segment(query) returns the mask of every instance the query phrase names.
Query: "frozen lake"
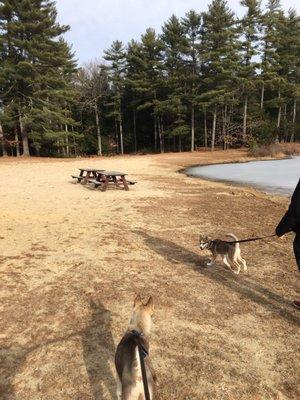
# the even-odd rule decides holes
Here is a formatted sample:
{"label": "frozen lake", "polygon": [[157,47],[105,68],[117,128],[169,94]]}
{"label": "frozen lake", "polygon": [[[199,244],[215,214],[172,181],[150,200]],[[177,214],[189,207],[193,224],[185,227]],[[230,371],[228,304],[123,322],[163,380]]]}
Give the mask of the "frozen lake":
{"label": "frozen lake", "polygon": [[275,193],[288,195],[292,193],[300,177],[300,157],[296,157],[288,159],[265,161],[253,161],[245,163],[236,163],[220,164],[204,166],[198,166],[189,168],[184,172],[188,175],[215,180],[233,182],[255,187],[271,193]]}

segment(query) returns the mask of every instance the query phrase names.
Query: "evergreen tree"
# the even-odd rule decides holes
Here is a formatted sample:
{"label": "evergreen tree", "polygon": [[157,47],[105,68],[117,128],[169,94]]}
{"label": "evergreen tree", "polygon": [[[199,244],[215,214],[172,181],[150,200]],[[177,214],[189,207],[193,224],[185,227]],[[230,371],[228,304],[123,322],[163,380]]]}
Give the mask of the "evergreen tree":
{"label": "evergreen tree", "polygon": [[[300,96],[300,70],[299,66],[300,52],[300,19],[296,14],[295,10],[291,9],[280,27],[278,52],[279,62],[279,68],[278,73],[280,77],[284,79],[285,84],[284,103],[284,111],[283,115],[284,119],[284,124],[285,136],[287,135],[289,128],[291,131],[290,140],[294,142],[295,126],[296,119],[297,101]],[[290,113],[291,117],[290,121],[288,120],[287,115],[288,106],[292,109]]]}
{"label": "evergreen tree", "polygon": [[241,61],[240,74],[240,81],[241,93],[243,97],[243,136],[245,137],[247,133],[248,102],[250,97],[254,94],[256,87],[256,81],[257,69],[259,65],[255,60],[255,58],[259,53],[258,49],[259,45],[259,35],[261,14],[260,7],[260,2],[257,0],[241,0],[241,5],[248,8],[245,16],[240,20],[241,42],[240,50],[242,59]]}
{"label": "evergreen tree", "polygon": [[[185,30],[183,25],[175,15],[172,15],[170,19],[163,25],[162,30],[163,31],[162,38],[165,44],[165,64],[167,76],[167,83],[168,97],[163,104],[158,105],[160,112],[160,119],[167,112],[172,118],[168,132],[169,135],[174,137],[178,136],[179,140],[179,150],[181,150],[181,138],[189,132],[189,129],[185,121],[186,106],[183,102],[187,95],[187,86],[186,75],[187,73],[185,59],[185,55],[188,51],[188,41],[185,34]],[[158,130],[162,145],[163,145],[163,137],[162,122],[159,123]],[[160,148],[163,152],[163,146]]]}
{"label": "evergreen tree", "polygon": [[109,114],[115,118],[116,128],[116,135],[117,137],[119,132],[120,141],[120,146],[121,154],[124,154],[123,131],[123,121],[122,102],[122,98],[124,91],[125,79],[124,81],[125,72],[126,58],[126,54],[124,46],[121,41],[114,41],[110,48],[105,51],[105,60],[110,62],[108,69],[112,85],[112,101],[113,111]]}
{"label": "evergreen tree", "polygon": [[185,54],[186,58],[186,67],[187,73],[186,75],[188,87],[188,100],[190,104],[191,114],[191,151],[194,151],[195,147],[195,110],[196,100],[200,83],[200,65],[197,48],[199,47],[200,34],[201,22],[201,15],[192,10],[186,14],[185,18],[182,19],[182,23],[186,37],[187,41],[187,45]]}
{"label": "evergreen tree", "polygon": [[228,7],[226,0],[213,0],[209,7],[208,12],[203,13],[203,23],[201,29],[201,36],[200,57],[202,61],[202,68],[204,91],[198,98],[203,102],[204,106],[212,110],[213,116],[212,128],[211,149],[214,150],[215,144],[217,121],[217,114],[222,108],[223,114],[222,132],[225,144],[225,128],[227,117],[227,106],[233,103],[237,88],[238,78],[238,73],[240,57],[238,53],[238,34],[236,26],[236,21],[232,12]]}
{"label": "evergreen tree", "polygon": [[[280,4],[280,0],[268,0],[267,7],[262,19],[264,32],[262,41],[263,43],[261,69],[261,109],[263,109],[265,102],[265,88],[269,89],[270,93],[270,97],[266,105],[270,108],[278,107],[277,124],[277,130],[280,126],[281,116],[281,108],[282,100],[281,98],[282,90],[285,85],[284,79],[279,76],[280,62],[278,51],[280,44],[280,33],[282,25],[284,22],[284,15]],[[276,91],[276,99],[274,99],[272,92]]]}
{"label": "evergreen tree", "polygon": [[134,151],[137,152],[138,143],[137,142],[137,114],[138,106],[143,103],[142,94],[146,91],[144,79],[145,72],[145,62],[143,58],[143,52],[141,44],[134,40],[132,40],[128,45],[126,57],[127,66],[126,73],[126,89],[128,94],[130,106],[133,116],[133,125],[134,147]]}
{"label": "evergreen tree", "polygon": [[154,121],[153,123],[154,149],[157,150],[158,118],[157,107],[162,97],[162,92],[164,92],[163,67],[163,52],[164,46],[162,41],[157,35],[154,29],[149,28],[144,35],[142,35],[140,43],[132,42],[129,44],[127,58],[127,81],[134,93],[134,102],[137,111],[149,111],[153,117]]}
{"label": "evergreen tree", "polygon": [[49,0],[3,0],[0,8],[1,36],[6,48],[2,71],[6,83],[0,89],[2,103],[4,107],[8,104],[14,115],[14,122],[21,135],[23,147],[23,155],[29,155],[29,137],[38,153],[41,148],[43,140],[50,140],[51,143],[56,142],[60,135],[66,135],[62,126],[75,124],[68,111],[67,103],[72,97],[69,76],[75,69],[75,64],[68,46],[62,39],[57,39],[70,28],[66,26],[60,26],[56,21],[57,14],[54,2]]}

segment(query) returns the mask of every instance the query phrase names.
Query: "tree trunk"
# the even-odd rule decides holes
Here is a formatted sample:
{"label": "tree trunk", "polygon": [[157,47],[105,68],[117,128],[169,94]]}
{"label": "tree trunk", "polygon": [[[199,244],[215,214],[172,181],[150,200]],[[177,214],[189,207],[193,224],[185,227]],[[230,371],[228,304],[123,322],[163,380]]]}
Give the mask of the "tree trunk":
{"label": "tree trunk", "polygon": [[204,116],[204,142],[205,150],[207,150],[208,145],[208,141],[207,126],[207,116],[206,111],[205,109]]}
{"label": "tree trunk", "polygon": [[265,88],[263,83],[261,91],[261,97],[260,106],[261,110],[263,109],[264,101],[264,92]]}
{"label": "tree trunk", "polygon": [[68,158],[70,156],[69,143],[68,129],[68,125],[66,124],[65,124],[66,140],[66,153]]}
{"label": "tree trunk", "polygon": [[157,118],[158,117],[154,116],[154,149],[156,153],[157,151],[157,123],[158,125],[157,121]]}
{"label": "tree trunk", "polygon": [[22,140],[23,148],[23,152],[22,156],[30,156],[29,148],[28,135],[26,130],[23,124],[22,117],[21,118],[21,114],[19,111],[19,119],[20,131]]}
{"label": "tree trunk", "polygon": [[179,135],[178,140],[178,147],[180,153],[182,150],[181,135]]}
{"label": "tree trunk", "polygon": [[162,129],[161,124],[160,117],[158,117],[158,132],[159,138],[160,148],[160,152],[163,153],[164,153],[163,139],[162,136]]}
{"label": "tree trunk", "polygon": [[283,119],[284,120],[283,125],[284,130],[283,131],[283,142],[287,142],[288,141],[286,125],[287,113],[287,105],[285,102],[284,106]]}
{"label": "tree trunk", "polygon": [[100,122],[99,113],[97,105],[96,104],[94,108],[95,112],[95,116],[97,132],[97,154],[98,156],[102,156],[102,142],[101,135]]}
{"label": "tree trunk", "polygon": [[246,96],[244,100],[244,104],[243,121],[243,139],[245,142],[245,140],[247,133],[247,116],[248,100],[248,96]]}
{"label": "tree trunk", "polygon": [[[77,155],[77,147],[75,137],[73,134],[73,150],[75,158]],[[73,126],[72,129],[73,131]]]}
{"label": "tree trunk", "polygon": [[165,138],[163,133],[164,131],[163,127],[163,123],[161,119],[161,125],[160,123],[161,129],[161,136],[162,150],[163,154],[165,151]]}
{"label": "tree trunk", "polygon": [[[278,142],[279,142],[279,134],[281,119],[281,113],[282,109],[281,104],[279,104],[278,111],[277,119],[277,123],[276,128],[277,126],[277,131],[275,141]],[[278,99],[280,102],[281,95],[280,88],[278,91]]]}
{"label": "tree trunk", "polygon": [[292,133],[290,141],[292,142],[294,141],[295,133],[295,129],[296,113],[296,108],[297,104],[296,99],[294,99],[293,108],[292,125],[293,123],[292,129]]}
{"label": "tree trunk", "polygon": [[133,122],[134,138],[134,150],[136,154],[137,152],[137,140],[136,123],[136,111],[134,108],[133,113]]}
{"label": "tree trunk", "polygon": [[[280,103],[279,106],[278,110],[277,123],[277,129],[281,128],[280,127],[281,119],[282,108]],[[278,99],[280,102],[281,97],[281,93],[279,88],[278,95]]]}
{"label": "tree trunk", "polygon": [[227,119],[227,105],[224,106],[223,118],[222,125],[223,143],[223,149],[226,150],[227,150],[228,146],[227,139],[226,125]]}
{"label": "tree trunk", "polygon": [[123,139],[123,127],[122,120],[121,118],[119,122],[120,136],[120,143],[121,153],[123,156],[124,152]]}
{"label": "tree trunk", "polygon": [[19,157],[20,157],[20,147],[19,143],[18,132],[17,127],[14,127],[15,140],[16,146],[16,156]]}
{"label": "tree trunk", "polygon": [[192,103],[191,118],[191,151],[193,152],[195,149],[195,114],[194,106]]}
{"label": "tree trunk", "polygon": [[63,157],[66,158],[66,150],[63,142],[62,141],[62,146],[61,146]]}
{"label": "tree trunk", "polygon": [[213,115],[213,121],[212,132],[211,147],[211,151],[214,151],[215,145],[215,138],[216,128],[217,112],[216,107],[215,107]]}
{"label": "tree trunk", "polygon": [[119,153],[119,142],[118,129],[117,120],[115,117],[115,133],[116,141],[117,149],[117,153]]}
{"label": "tree trunk", "polygon": [[4,134],[1,122],[0,123],[0,140],[1,144],[2,154],[4,157],[8,156],[7,151],[7,150],[4,139]]}

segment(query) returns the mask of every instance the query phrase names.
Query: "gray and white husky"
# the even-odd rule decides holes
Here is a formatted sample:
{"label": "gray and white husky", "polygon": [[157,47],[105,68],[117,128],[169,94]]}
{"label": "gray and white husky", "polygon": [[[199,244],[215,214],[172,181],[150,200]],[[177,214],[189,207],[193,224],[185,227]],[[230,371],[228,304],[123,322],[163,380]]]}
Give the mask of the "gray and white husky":
{"label": "gray and white husky", "polygon": [[[207,236],[200,236],[199,244],[200,250],[210,250],[212,254],[212,260],[206,265],[210,266],[214,265],[217,258],[220,254],[224,264],[232,271],[236,274],[239,274],[242,266],[244,271],[248,270],[247,269],[247,265],[245,260],[241,256],[241,251],[239,243],[230,243],[230,241],[226,241],[218,239],[213,239]],[[237,241],[239,239],[233,234],[230,233],[225,235],[233,239],[233,241]]]}

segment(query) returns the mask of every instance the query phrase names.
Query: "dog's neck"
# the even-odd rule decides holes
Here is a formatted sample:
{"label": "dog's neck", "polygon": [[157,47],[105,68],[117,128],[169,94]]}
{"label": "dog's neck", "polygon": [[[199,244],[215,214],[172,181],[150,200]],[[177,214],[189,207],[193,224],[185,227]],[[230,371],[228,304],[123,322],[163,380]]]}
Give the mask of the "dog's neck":
{"label": "dog's neck", "polygon": [[151,320],[147,320],[139,319],[135,318],[134,315],[133,315],[130,320],[127,331],[136,331],[145,336],[148,337],[150,336],[151,328]]}
{"label": "dog's neck", "polygon": [[149,337],[150,335],[150,329],[144,328],[139,325],[133,324],[129,324],[127,330],[128,332],[135,331],[136,331],[142,335],[146,337]]}
{"label": "dog's neck", "polygon": [[207,248],[208,249],[210,250],[212,247],[215,241],[216,240],[210,239],[212,240],[209,240]]}

